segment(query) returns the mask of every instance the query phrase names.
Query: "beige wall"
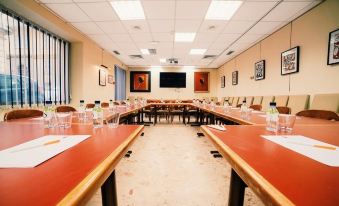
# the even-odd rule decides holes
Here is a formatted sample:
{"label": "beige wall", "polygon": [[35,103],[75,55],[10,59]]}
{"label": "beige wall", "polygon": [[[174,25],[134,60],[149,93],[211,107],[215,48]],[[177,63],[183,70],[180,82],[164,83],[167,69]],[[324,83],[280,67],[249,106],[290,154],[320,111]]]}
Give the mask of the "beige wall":
{"label": "beige wall", "polygon": [[[219,81],[217,78],[217,69],[205,69],[183,68],[164,68],[158,67],[160,68],[140,68],[134,69],[130,68],[129,71],[151,71],[151,93],[139,92],[130,92],[130,76],[128,71],[127,76],[127,96],[133,96],[137,97],[138,96],[146,98],[150,98],[177,99],[186,99],[199,98],[203,97],[208,96],[208,97],[217,95],[216,90],[217,82]],[[186,72],[186,88],[159,88],[159,82],[160,72]],[[194,71],[206,71],[210,72],[209,78],[210,86],[209,84],[210,92],[208,93],[194,93]]]}
{"label": "beige wall", "polygon": [[106,86],[99,86],[99,71],[101,63],[113,69],[111,70],[106,70],[107,74],[114,75],[114,65],[117,64],[122,68],[127,69],[124,64],[108,52],[104,52],[102,57],[102,49],[94,42],[81,33],[74,29],[70,24],[63,21],[33,0],[14,0],[8,1],[4,0],[0,0],[0,3],[19,14],[67,40],[71,43],[70,56],[70,72],[71,104],[77,106],[80,99],[83,99],[87,102],[92,102],[97,99],[104,101],[114,98],[114,85],[106,83]]}
{"label": "beige wall", "polygon": [[[226,88],[220,88],[220,83],[217,84],[217,93],[219,97],[225,96],[266,95],[293,94],[305,94],[328,93],[339,93],[339,65],[327,65],[327,58],[328,38],[329,32],[339,28],[339,1],[335,0],[328,0],[292,22],[292,27],[291,46],[290,39],[291,24],[289,24],[265,39],[221,66],[218,70],[218,78],[225,74],[226,78]],[[281,76],[280,72],[280,57],[282,52],[296,46],[300,46],[300,62],[299,73],[289,75]],[[254,75],[254,63],[262,59],[266,60],[266,69],[265,80],[257,81],[249,78]],[[232,86],[231,77],[231,73],[235,70],[239,70],[239,82],[237,86]],[[261,45],[261,58],[260,55],[260,43]]]}

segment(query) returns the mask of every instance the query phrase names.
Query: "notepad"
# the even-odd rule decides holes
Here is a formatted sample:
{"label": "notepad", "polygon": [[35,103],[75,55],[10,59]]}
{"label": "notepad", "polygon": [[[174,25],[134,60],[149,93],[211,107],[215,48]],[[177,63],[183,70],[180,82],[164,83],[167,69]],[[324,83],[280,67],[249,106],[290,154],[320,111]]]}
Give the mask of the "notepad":
{"label": "notepad", "polygon": [[90,137],[90,135],[47,135],[13,147],[0,151],[0,168],[33,168],[55,156],[72,147]]}
{"label": "notepad", "polygon": [[222,131],[225,131],[226,129],[224,126],[220,125],[207,125],[208,127]]}
{"label": "notepad", "polygon": [[262,137],[266,139],[282,146],[293,151],[319,162],[325,164],[329,166],[338,167],[339,165],[339,147],[307,137],[299,135],[262,135]]}

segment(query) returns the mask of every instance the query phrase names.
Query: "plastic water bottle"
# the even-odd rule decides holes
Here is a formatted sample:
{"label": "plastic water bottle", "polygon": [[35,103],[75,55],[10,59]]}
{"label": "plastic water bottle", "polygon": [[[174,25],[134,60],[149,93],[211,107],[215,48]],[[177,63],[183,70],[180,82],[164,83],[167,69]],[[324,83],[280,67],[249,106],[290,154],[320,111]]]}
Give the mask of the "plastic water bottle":
{"label": "plastic water bottle", "polygon": [[274,102],[270,102],[270,106],[266,113],[266,130],[276,132],[278,131],[278,123],[279,113],[276,107],[276,103]]}
{"label": "plastic water bottle", "polygon": [[80,122],[81,121],[85,119],[85,109],[84,100],[80,100],[79,109],[78,107],[79,117]]}
{"label": "plastic water bottle", "polygon": [[52,101],[46,101],[45,104],[45,106],[43,110],[44,114],[44,127],[47,128],[53,128],[55,124],[55,111],[52,105]]}
{"label": "plastic water bottle", "polygon": [[246,104],[246,100],[243,100],[243,102],[240,108],[241,116],[242,118],[246,118],[246,115],[248,108]]}
{"label": "plastic water bottle", "polygon": [[223,105],[224,111],[224,112],[228,113],[230,108],[230,106],[228,100],[225,100]]}
{"label": "plastic water bottle", "polygon": [[100,105],[100,101],[95,101],[95,107],[93,109],[93,127],[95,128],[99,128],[103,127],[103,111]]}
{"label": "plastic water bottle", "polygon": [[113,112],[114,111],[114,107],[113,100],[109,100],[109,111]]}

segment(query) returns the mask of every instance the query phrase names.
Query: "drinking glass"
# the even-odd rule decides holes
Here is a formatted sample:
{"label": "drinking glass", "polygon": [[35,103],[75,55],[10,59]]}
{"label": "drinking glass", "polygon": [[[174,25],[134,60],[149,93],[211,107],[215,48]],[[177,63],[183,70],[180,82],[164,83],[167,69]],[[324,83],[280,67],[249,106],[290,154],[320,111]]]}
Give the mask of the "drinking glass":
{"label": "drinking glass", "polygon": [[117,128],[119,124],[120,113],[119,115],[119,113],[115,113],[110,116],[112,117],[107,120],[107,124],[109,128]]}
{"label": "drinking glass", "polygon": [[279,129],[282,131],[290,132],[294,129],[293,128],[295,121],[296,117],[295,115],[283,114],[279,114]]}
{"label": "drinking glass", "polygon": [[60,113],[56,113],[58,124],[59,127],[68,128],[70,128],[72,123],[72,112],[58,112]]}

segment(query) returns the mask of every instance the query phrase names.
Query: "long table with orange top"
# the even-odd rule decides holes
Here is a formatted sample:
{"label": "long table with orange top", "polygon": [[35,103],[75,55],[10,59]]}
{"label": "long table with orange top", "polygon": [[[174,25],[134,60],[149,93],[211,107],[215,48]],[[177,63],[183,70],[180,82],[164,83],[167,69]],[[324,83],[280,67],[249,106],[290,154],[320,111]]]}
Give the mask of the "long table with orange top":
{"label": "long table with orange top", "polygon": [[121,158],[125,155],[126,151],[136,138],[143,131],[143,126],[137,125],[121,125],[117,128],[109,128],[105,126],[99,129],[93,129],[92,125],[75,123],[68,129],[61,128],[49,129],[45,129],[41,120],[37,120],[25,119],[25,120],[5,122],[0,123],[0,150],[8,148],[43,136],[52,134],[59,135],[67,135],[82,134],[91,135],[91,137],[41,164],[34,168],[6,169],[0,169],[0,205],[82,205],[90,199],[97,189],[101,188],[102,194],[103,205],[117,205],[117,201],[115,187],[115,175],[114,168]]}
{"label": "long table with orange top", "polygon": [[[339,167],[332,167],[318,162],[265,139],[260,135],[272,135],[272,132],[266,131],[265,126],[256,125],[252,126],[246,126],[225,126],[226,130],[221,131],[204,126],[200,127],[203,132],[214,144],[232,167],[230,191],[229,196],[229,205],[243,205],[245,187],[249,186],[266,205],[312,205],[316,206],[321,205],[338,205],[339,201]],[[309,126],[300,124],[294,127],[291,135],[302,135],[334,145],[339,145],[339,125],[314,125]]]}

